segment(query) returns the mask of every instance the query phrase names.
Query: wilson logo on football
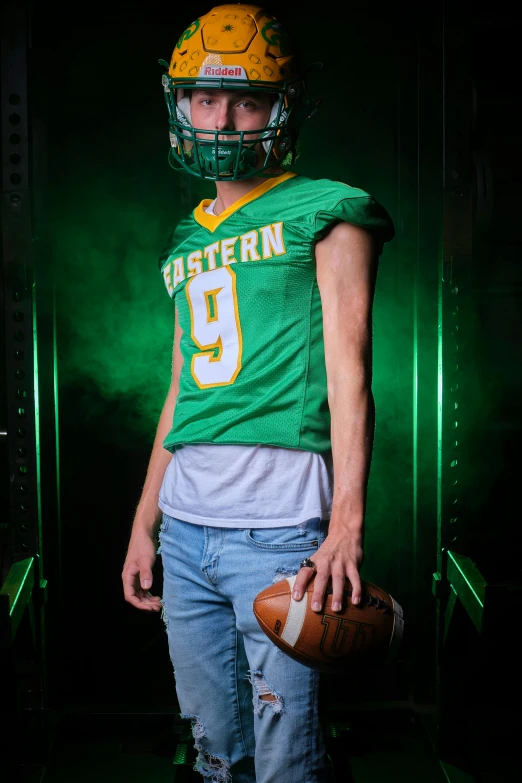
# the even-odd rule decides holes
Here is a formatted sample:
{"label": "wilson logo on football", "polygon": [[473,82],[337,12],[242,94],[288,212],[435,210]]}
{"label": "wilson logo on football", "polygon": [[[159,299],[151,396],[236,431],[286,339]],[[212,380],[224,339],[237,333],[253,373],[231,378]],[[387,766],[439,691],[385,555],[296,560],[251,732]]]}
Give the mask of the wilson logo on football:
{"label": "wilson logo on football", "polygon": [[333,590],[327,591],[322,612],[313,611],[311,607],[315,580],[310,581],[300,602],[293,598],[293,588],[298,575],[292,575],[269,585],[256,596],[253,603],[253,610],[261,628],[271,641],[285,653],[301,663],[319,671],[335,673],[365,661],[373,665],[396,660],[402,641],[404,620],[402,608],[390,594],[375,584],[361,580],[362,598],[360,604],[354,605],[351,600],[352,590],[346,589],[343,611],[337,613],[332,611]]}
{"label": "wilson logo on football", "polygon": [[365,649],[370,649],[373,639],[373,627],[369,625],[348,620],[339,616],[335,616],[324,614],[320,622],[325,626],[320,645],[320,650],[326,658],[330,659],[346,655],[350,650]]}

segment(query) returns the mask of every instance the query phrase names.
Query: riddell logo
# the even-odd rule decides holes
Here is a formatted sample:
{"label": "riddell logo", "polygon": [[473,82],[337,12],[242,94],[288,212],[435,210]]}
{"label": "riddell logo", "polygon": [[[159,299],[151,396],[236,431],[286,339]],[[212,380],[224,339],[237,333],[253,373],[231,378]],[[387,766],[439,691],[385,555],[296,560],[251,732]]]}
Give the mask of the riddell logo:
{"label": "riddell logo", "polygon": [[246,78],[245,70],[239,66],[203,66],[200,72],[200,76],[223,77],[240,77]]}

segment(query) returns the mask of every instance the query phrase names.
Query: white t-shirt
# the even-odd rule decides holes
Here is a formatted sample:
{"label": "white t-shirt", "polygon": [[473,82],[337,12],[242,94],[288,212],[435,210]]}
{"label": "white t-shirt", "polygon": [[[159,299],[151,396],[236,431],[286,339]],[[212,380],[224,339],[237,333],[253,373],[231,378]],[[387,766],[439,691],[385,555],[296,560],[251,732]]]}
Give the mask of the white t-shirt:
{"label": "white t-shirt", "polygon": [[[255,445],[201,443],[185,444],[174,452],[165,474],[160,491],[159,506],[162,511],[175,518],[192,523],[213,526],[234,528],[251,527],[273,527],[297,525],[313,517],[329,519],[331,515],[333,488],[333,462],[331,452],[323,454],[262,444]],[[213,215],[215,200],[205,210]]]}

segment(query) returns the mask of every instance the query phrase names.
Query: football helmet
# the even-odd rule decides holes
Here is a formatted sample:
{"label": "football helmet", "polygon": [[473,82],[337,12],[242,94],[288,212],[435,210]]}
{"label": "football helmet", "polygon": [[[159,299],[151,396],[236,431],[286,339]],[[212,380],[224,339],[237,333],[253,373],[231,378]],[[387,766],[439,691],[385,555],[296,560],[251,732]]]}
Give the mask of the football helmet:
{"label": "football helmet", "polygon": [[[296,58],[284,28],[274,17],[267,14],[263,8],[240,3],[214,7],[205,15],[197,19],[184,31],[175,45],[170,64],[160,60],[168,69],[162,80],[169,115],[170,141],[169,164],[177,170],[183,169],[198,177],[212,181],[246,179],[266,171],[265,176],[272,176],[268,170],[276,165],[285,168],[290,167],[297,157],[296,145],[299,128],[305,118],[314,113],[320,101],[312,105],[304,99],[304,81],[296,63]],[[191,121],[190,104],[190,90],[195,88],[237,90],[267,93],[274,98],[270,116],[265,127],[255,130],[218,130],[194,128]],[[198,138],[197,133],[204,133],[208,138]],[[261,141],[261,158],[256,148]]]}

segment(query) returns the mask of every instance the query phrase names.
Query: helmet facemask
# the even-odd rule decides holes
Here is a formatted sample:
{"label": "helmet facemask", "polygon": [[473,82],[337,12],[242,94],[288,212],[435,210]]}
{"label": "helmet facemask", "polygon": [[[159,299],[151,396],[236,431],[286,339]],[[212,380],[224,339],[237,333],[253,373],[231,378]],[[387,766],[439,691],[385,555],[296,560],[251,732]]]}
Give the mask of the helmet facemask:
{"label": "helmet facemask", "polygon": [[[300,87],[298,81],[281,89],[271,83],[263,85],[229,80],[206,80],[199,78],[189,85],[185,79],[183,87],[176,85],[176,80],[165,73],[163,83],[169,116],[171,150],[169,156],[169,165],[178,170],[183,169],[200,178],[216,181],[245,179],[256,176],[275,166],[285,167],[292,164],[296,157],[295,145],[297,134],[293,133],[289,123]],[[198,88],[236,90],[265,93],[275,97],[268,121],[264,127],[245,131],[236,129],[228,131],[192,127],[190,100],[186,90]],[[197,134],[205,134],[206,138],[202,138]]]}

